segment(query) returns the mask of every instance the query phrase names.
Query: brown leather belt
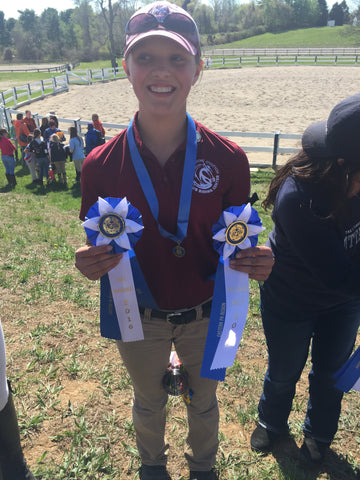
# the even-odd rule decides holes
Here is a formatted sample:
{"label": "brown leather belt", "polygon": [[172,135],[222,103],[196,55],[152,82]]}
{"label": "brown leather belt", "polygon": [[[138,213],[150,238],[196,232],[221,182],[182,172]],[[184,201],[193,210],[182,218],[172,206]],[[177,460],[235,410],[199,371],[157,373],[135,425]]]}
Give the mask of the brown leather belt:
{"label": "brown leather belt", "polygon": [[[182,311],[171,311],[157,310],[151,309],[150,316],[156,318],[164,319],[170,323],[176,325],[188,324],[193,321],[197,318],[197,312],[198,306],[188,310]],[[202,316],[206,317],[210,316],[212,301],[211,300],[199,306],[202,310]],[[138,307],[141,314],[145,314],[144,313],[146,309],[142,307]]]}

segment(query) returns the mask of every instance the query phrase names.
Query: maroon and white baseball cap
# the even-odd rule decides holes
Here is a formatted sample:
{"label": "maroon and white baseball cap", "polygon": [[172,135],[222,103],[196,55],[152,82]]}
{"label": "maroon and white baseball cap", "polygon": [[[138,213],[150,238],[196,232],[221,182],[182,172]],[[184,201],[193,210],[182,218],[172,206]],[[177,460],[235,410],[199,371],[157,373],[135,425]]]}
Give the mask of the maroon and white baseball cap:
{"label": "maroon and white baseball cap", "polygon": [[174,4],[164,1],[159,1],[147,5],[135,12],[127,23],[125,30],[126,36],[126,41],[124,51],[124,57],[126,57],[130,50],[140,41],[151,36],[160,36],[172,39],[193,55],[200,54],[200,38],[198,29],[196,23],[188,12]]}

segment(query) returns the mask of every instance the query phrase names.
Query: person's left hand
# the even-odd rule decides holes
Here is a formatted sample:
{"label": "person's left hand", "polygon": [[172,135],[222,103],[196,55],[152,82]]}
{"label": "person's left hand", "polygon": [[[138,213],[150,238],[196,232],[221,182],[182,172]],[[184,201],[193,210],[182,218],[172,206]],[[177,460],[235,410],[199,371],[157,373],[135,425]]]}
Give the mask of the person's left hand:
{"label": "person's left hand", "polygon": [[235,258],[230,260],[229,265],[235,270],[250,274],[248,277],[258,281],[263,281],[268,278],[272,270],[275,261],[271,248],[264,246],[257,246],[241,250],[237,252]]}

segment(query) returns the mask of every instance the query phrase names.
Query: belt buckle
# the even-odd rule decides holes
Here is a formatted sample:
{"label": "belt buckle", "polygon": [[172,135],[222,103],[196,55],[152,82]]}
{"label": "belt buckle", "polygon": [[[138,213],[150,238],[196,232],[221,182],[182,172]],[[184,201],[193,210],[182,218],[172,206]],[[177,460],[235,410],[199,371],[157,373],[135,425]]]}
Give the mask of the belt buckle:
{"label": "belt buckle", "polygon": [[170,323],[174,323],[172,321],[173,317],[177,317],[182,316],[182,313],[180,312],[173,312],[166,315],[166,321]]}

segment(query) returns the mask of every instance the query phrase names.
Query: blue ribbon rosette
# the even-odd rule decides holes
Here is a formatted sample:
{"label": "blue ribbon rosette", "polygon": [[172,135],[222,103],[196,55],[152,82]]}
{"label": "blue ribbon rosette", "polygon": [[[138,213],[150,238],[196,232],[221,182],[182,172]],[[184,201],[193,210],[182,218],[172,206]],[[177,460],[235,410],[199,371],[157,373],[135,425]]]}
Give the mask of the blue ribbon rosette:
{"label": "blue ribbon rosette", "polygon": [[[122,341],[135,341],[144,339],[131,266],[129,251],[133,254],[132,250],[142,233],[143,227],[141,213],[127,201],[126,197],[122,199],[109,197],[105,198],[98,197],[98,201],[89,209],[85,222],[82,223],[88,238],[93,245],[112,245],[115,253],[123,253],[123,257],[117,266],[107,274],[110,284],[111,294]],[[105,309],[101,308],[100,318],[104,313]],[[101,318],[101,322],[106,320]]]}
{"label": "blue ribbon rosette", "polygon": [[352,389],[360,392],[360,345],[357,349],[349,359],[343,366],[342,368],[338,370],[334,376],[337,381],[335,387],[342,391],[347,393]]}
{"label": "blue ribbon rosette", "polygon": [[249,297],[249,281],[248,274],[231,269],[229,265],[229,259],[234,258],[239,250],[256,246],[258,239],[258,234],[264,230],[260,219],[256,210],[249,203],[241,206],[231,207],[223,211],[221,217],[213,226],[212,230],[215,250],[219,253],[220,257],[216,274],[213,301],[207,337],[201,373],[202,377],[218,380],[224,380],[227,367],[232,366],[234,361],[244,328],[248,309]]}

